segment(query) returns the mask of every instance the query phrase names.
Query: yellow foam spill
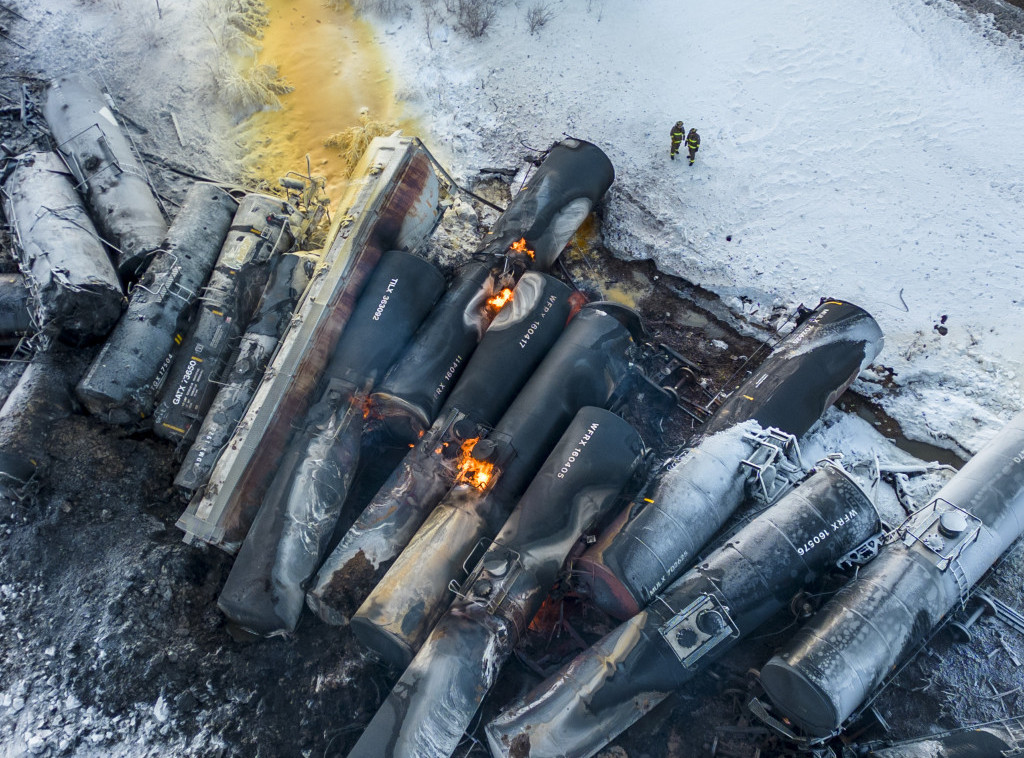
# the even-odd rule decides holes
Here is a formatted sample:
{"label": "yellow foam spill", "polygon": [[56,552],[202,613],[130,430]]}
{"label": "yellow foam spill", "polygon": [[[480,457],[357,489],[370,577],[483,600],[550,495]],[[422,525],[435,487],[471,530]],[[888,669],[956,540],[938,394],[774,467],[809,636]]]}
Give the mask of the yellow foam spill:
{"label": "yellow foam spill", "polygon": [[372,120],[394,122],[408,134],[415,133],[415,125],[403,118],[394,98],[394,84],[387,72],[385,59],[373,39],[372,28],[347,6],[342,10],[327,9],[321,0],[267,0],[270,25],[266,28],[258,61],[274,65],[295,91],[281,96],[282,109],[258,112],[245,123],[241,137],[248,150],[246,171],[276,187],[278,178],[290,170],[305,174],[307,153],[313,174],[327,177],[327,195],[336,203],[343,189],[346,165],[338,150],[323,145],[325,138],[348,127],[360,125],[360,110],[367,109]]}

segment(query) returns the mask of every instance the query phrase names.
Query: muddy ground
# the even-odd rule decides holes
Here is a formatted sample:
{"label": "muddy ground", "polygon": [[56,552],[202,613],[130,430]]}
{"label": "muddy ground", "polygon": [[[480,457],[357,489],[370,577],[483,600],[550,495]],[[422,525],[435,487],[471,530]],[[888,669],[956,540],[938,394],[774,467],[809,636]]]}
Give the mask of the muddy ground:
{"label": "muddy ground", "polygon": [[[180,451],[151,435],[103,425],[78,411],[51,426],[39,481],[28,498],[0,502],[0,756],[43,755],[106,756],[344,756],[398,675],[372,660],[347,630],[324,626],[308,613],[294,636],[243,645],[229,637],[215,603],[232,561],[218,550],[187,547],[174,524],[186,504],[171,487]],[[653,343],[664,342],[693,362],[696,379],[680,381],[680,392],[691,402],[685,410],[670,405],[653,389],[637,393],[625,412],[661,456],[685,441],[711,396],[753,371],[775,335],[737,330],[713,296],[680,279],[660,274],[650,264],[617,262],[600,247],[599,225],[567,252],[561,274],[593,298],[610,297],[635,304],[645,317]],[[983,618],[967,645],[941,630],[875,703],[882,720],[867,718],[858,739],[901,738],[1024,713],[1024,639],[993,619]],[[752,724],[742,704],[757,681],[752,673],[799,623],[789,611],[765,625],[764,632],[649,715],[607,751],[607,756],[642,758],[725,756],[783,756],[793,752]],[[608,619],[570,594],[558,593],[547,609],[549,622],[533,632],[484,706],[474,729],[506,703],[612,627]],[[3,142],[12,154],[47,141],[41,130],[21,121],[21,80],[0,79]],[[992,593],[1023,608],[1024,550],[1018,545],[984,584]],[[898,427],[863,397],[847,396],[842,407],[871,417],[885,434],[901,442]],[[182,174],[150,161],[159,191],[173,202],[188,187]],[[0,374],[0,388],[11,387],[29,354],[7,350]],[[83,371],[96,347],[65,353],[71,375]],[[458,756],[485,756],[487,751],[470,736],[459,748]],[[9,237],[2,235],[2,270],[15,269]],[[839,582],[833,579],[811,602],[819,604]],[[652,376],[660,371],[657,357],[645,362]],[[793,314],[780,313],[776,323],[784,326]],[[487,192],[503,192],[488,178]]]}

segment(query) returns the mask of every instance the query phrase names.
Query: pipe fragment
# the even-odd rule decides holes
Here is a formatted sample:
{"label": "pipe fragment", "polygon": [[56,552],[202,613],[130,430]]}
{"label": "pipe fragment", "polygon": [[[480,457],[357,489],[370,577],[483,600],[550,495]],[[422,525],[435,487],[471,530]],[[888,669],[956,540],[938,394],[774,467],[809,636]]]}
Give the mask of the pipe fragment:
{"label": "pipe fragment", "polygon": [[156,396],[165,379],[177,345],[181,343],[201,287],[209,275],[238,205],[226,192],[212,184],[196,183],[189,190],[157,254],[141,279],[131,291],[128,307],[76,389],[77,395],[89,412],[110,423],[133,424],[152,414]]}
{"label": "pipe fragment", "polygon": [[845,471],[826,461],[805,481],[730,537],[697,566],[688,571],[645,608],[507,708],[485,728],[493,756],[586,758],[593,755],[686,682],[696,677],[742,638],[787,605],[799,589],[834,568],[836,561],[879,531],[879,518],[871,501]]}
{"label": "pipe fragment", "polygon": [[435,756],[450,755],[558,576],[564,560],[583,532],[611,507],[637,467],[644,449],[639,436],[623,419],[601,408],[585,407],[580,410],[538,472],[503,527],[461,589],[451,609],[443,617],[363,733],[349,756]]}
{"label": "pipe fragment", "polygon": [[[833,300],[822,303],[804,323],[782,340],[753,375],[736,388],[680,455],[669,461],[655,480],[620,514],[574,566],[581,593],[591,598],[603,611],[622,620],[634,615],[689,565],[702,545],[718,530],[746,498],[748,474],[757,478],[751,483],[768,489],[777,469],[773,451],[792,446],[876,356],[882,347],[882,334],[873,317],[854,304]],[[753,466],[759,456],[768,456],[767,465]]]}
{"label": "pipe fragment", "polygon": [[115,119],[113,101],[100,88],[96,82],[84,74],[78,73],[60,77],[50,82],[43,107],[43,113],[60,153],[64,156],[77,181],[79,189],[83,189],[102,237],[116,250],[117,271],[125,280],[137,278],[160,245],[167,231],[167,223],[149,182],[145,166],[137,156],[126,133]]}
{"label": "pipe fragment", "polygon": [[250,193],[239,204],[209,280],[201,294],[201,309],[168,372],[153,418],[153,432],[159,436],[177,442],[192,443],[216,393],[221,377],[229,367],[228,362],[255,310],[270,274],[271,261],[291,248],[293,241],[290,217],[294,209],[282,198]]}
{"label": "pipe fragment", "polygon": [[282,456],[266,498],[238,554],[217,605],[239,629],[253,634],[267,636],[292,632],[296,627],[304,602],[304,585],[319,565],[338,518],[359,459],[367,392],[398,356],[444,290],[444,278],[434,265],[421,258],[401,251],[390,251],[381,258],[356,306],[321,379],[319,398]]}
{"label": "pipe fragment", "polygon": [[494,318],[435,422],[419,443],[406,455],[321,566],[307,595],[307,603],[322,620],[335,625],[347,622],[437,504],[454,485],[458,467],[455,455],[466,441],[481,436],[494,425],[529,379],[564,329],[570,310],[569,289],[555,278],[536,272],[526,272],[519,280],[512,299]]}
{"label": "pipe fragment", "polygon": [[249,402],[283,333],[291,319],[297,302],[305,290],[316,261],[314,255],[284,254],[273,258],[272,269],[254,318],[242,338],[233,363],[213,401],[174,481],[175,485],[185,491],[194,491],[205,483],[221,450],[235,429]]}
{"label": "pipe fragment", "polygon": [[908,518],[857,577],[834,597],[762,668],[761,682],[777,714],[781,714],[812,739],[824,739],[837,732],[898,662],[912,654],[948,612],[965,604],[970,589],[1024,531],[1024,414],[1017,415],[938,492],[933,500]]}
{"label": "pipe fragment", "polygon": [[56,154],[48,152],[33,152],[17,157],[15,168],[4,184],[3,210],[14,231],[21,269],[33,294],[39,327],[51,331],[65,342],[76,345],[95,341],[108,333],[121,315],[124,294],[116,272],[75,188],[72,174]]}
{"label": "pipe fragment", "polygon": [[494,462],[494,474],[484,483],[471,481],[458,483],[432,512],[350,621],[355,636],[397,668],[407,665],[450,602],[449,582],[460,577],[476,546],[496,533],[516,502],[579,409],[585,405],[610,406],[621,400],[631,375],[630,350],[642,330],[638,315],[630,309],[610,303],[591,303],[575,317],[486,440],[477,443],[466,462]]}

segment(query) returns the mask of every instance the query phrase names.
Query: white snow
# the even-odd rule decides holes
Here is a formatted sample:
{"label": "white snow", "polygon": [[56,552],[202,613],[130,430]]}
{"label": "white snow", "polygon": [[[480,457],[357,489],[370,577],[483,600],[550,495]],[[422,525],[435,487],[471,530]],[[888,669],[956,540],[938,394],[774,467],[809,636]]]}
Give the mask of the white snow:
{"label": "white snow", "polygon": [[[479,166],[516,165],[528,146],[544,148],[565,132],[594,142],[606,150],[618,174],[606,204],[605,240],[622,258],[654,258],[659,266],[721,295],[738,316],[767,322],[774,306],[816,305],[821,296],[845,298],[871,311],[885,332],[886,347],[878,362],[895,370],[899,392],[877,391],[879,400],[911,436],[973,451],[1024,404],[1024,318],[1024,54],[1019,43],[994,30],[990,17],[969,17],[947,0],[896,0],[679,3],[675,0],[551,0],[553,19],[534,36],[526,30],[527,3],[506,4],[483,39],[472,40],[434,23],[428,37],[420,13],[378,22],[408,106],[434,134],[429,143],[455,171],[468,178]],[[668,160],[669,130],[678,118],[702,134],[696,164]]]}

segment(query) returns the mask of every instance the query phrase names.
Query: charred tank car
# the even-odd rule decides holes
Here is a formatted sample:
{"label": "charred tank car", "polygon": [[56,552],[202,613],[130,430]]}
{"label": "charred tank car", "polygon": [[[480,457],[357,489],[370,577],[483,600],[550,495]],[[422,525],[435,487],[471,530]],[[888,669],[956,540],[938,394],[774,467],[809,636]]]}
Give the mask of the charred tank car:
{"label": "charred tank car", "polygon": [[809,582],[834,568],[836,561],[878,532],[880,522],[871,500],[843,470],[826,461],[810,477],[729,537],[700,563],[659,594],[656,601],[588,649],[524,697],[511,705],[485,728],[494,756],[565,756],[575,758],[591,756],[761,624],[791,601],[792,596]]}
{"label": "charred tank car", "polygon": [[692,562],[698,550],[722,525],[748,495],[748,479],[768,497],[776,488],[775,475],[787,465],[786,456],[794,451],[796,442],[882,349],[882,334],[875,320],[858,305],[832,300],[823,302],[808,319],[784,339],[750,378],[737,387],[682,454],[668,462],[660,474],[604,532],[597,542],[574,564],[582,594],[590,596],[601,609],[620,620],[634,615]]}
{"label": "charred tank car", "polygon": [[581,409],[470,576],[464,581],[452,608],[442,618],[362,735],[350,756],[438,756],[451,754],[497,676],[554,583],[568,553],[585,530],[616,502],[620,489],[628,482],[639,462],[644,448],[638,434],[618,416],[597,407]]}
{"label": "charred tank car", "polygon": [[785,717],[811,739],[826,739],[837,732],[897,663],[912,653],[950,610],[965,603],[971,587],[1024,531],[1024,414],[1015,417],[937,493],[931,502],[911,515],[894,533],[876,557],[761,669],[761,682],[774,708],[774,718]]}
{"label": "charred tank car", "polygon": [[358,302],[321,379],[319,397],[282,457],[268,494],[240,550],[218,602],[221,609],[240,629],[260,635],[270,635],[294,630],[304,603],[303,584],[319,566],[345,498],[358,460],[368,388],[391,366],[444,290],[444,278],[434,265],[410,253],[391,251],[382,256]]}

